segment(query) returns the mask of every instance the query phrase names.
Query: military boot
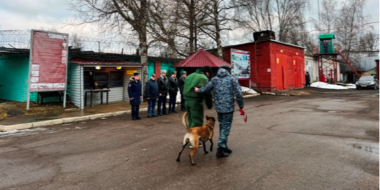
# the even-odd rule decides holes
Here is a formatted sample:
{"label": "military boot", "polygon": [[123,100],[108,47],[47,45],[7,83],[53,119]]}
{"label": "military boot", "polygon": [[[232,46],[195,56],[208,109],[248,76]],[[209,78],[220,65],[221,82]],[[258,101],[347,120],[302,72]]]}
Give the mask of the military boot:
{"label": "military boot", "polygon": [[232,150],[227,147],[225,149],[224,147],[224,152],[228,153],[229,154],[233,153],[232,152]]}
{"label": "military boot", "polygon": [[218,158],[227,157],[229,154],[226,152],[225,152],[223,148],[219,147],[217,150],[216,157]]}

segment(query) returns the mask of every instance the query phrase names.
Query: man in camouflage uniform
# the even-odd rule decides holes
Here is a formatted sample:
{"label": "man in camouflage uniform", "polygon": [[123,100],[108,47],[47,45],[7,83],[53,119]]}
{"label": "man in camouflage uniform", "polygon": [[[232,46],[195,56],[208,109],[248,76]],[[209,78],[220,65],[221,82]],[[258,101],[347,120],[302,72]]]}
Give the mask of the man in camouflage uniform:
{"label": "man in camouflage uniform", "polygon": [[230,131],[233,119],[234,109],[235,105],[234,101],[235,95],[240,109],[244,109],[244,104],[243,97],[240,85],[235,77],[231,76],[229,72],[231,68],[228,65],[220,67],[218,71],[216,76],[204,87],[200,88],[195,88],[195,91],[199,93],[207,93],[213,91],[214,94],[215,108],[218,114],[218,120],[220,124],[220,135],[218,143],[218,149],[216,155],[218,158],[225,157],[232,153],[232,150],[228,148],[227,144]]}

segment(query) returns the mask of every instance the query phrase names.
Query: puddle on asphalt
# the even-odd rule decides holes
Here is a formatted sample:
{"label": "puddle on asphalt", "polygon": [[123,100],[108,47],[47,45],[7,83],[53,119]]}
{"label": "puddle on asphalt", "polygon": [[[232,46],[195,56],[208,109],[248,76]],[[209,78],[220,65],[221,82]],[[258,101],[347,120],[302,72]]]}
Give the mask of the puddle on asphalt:
{"label": "puddle on asphalt", "polygon": [[336,99],[322,99],[320,100],[316,100],[312,102],[307,102],[307,104],[317,106],[319,110],[324,110],[328,112],[334,113],[338,111],[355,110],[366,108],[366,106],[365,101],[352,101],[348,102],[344,100]]}

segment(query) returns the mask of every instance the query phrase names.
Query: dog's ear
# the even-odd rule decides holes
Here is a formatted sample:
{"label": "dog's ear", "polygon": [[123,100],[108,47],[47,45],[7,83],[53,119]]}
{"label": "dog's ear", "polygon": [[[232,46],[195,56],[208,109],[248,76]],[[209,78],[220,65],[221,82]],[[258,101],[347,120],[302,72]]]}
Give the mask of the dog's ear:
{"label": "dog's ear", "polygon": [[206,114],[206,120],[209,120],[209,118]]}

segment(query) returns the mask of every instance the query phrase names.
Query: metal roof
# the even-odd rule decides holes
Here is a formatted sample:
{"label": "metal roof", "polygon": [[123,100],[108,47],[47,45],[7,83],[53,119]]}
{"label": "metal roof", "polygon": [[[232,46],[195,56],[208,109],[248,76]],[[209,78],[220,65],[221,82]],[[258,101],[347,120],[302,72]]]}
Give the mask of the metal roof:
{"label": "metal roof", "polygon": [[268,40],[259,40],[255,42],[256,41],[246,43],[233,45],[225,46],[222,48],[229,48],[239,46],[252,44],[263,42],[272,42],[285,45],[294,47],[302,49],[307,49],[304,47],[296,45],[283,42],[271,39],[266,39]]}
{"label": "metal roof", "polygon": [[136,63],[124,61],[125,62],[119,61],[97,61],[93,60],[77,59],[70,59],[69,62],[75,63],[81,65],[132,65],[141,66],[141,63]]}
{"label": "metal roof", "polygon": [[[136,61],[140,61],[140,56],[138,55],[117,54],[115,53],[105,53],[89,51],[82,51],[79,49],[69,49],[69,57],[72,59],[94,60],[111,61],[131,61],[129,60]],[[27,49],[10,48],[2,47],[0,46],[0,55],[3,54],[29,54],[31,50]],[[178,58],[174,58],[158,57],[148,56],[148,60],[154,62],[159,61],[169,63],[175,63],[179,62],[184,59]]]}
{"label": "metal roof", "polygon": [[335,39],[335,38],[334,34],[321,34],[320,36],[319,34],[319,39]]}
{"label": "metal roof", "polygon": [[178,63],[172,66],[173,67],[196,67],[198,68],[206,66],[213,67],[219,67],[223,65],[230,65],[230,64],[221,59],[220,59],[208,52],[203,49],[200,49],[200,50],[190,56]]}

